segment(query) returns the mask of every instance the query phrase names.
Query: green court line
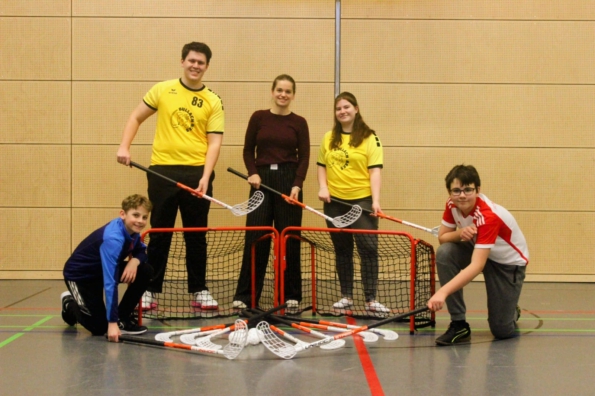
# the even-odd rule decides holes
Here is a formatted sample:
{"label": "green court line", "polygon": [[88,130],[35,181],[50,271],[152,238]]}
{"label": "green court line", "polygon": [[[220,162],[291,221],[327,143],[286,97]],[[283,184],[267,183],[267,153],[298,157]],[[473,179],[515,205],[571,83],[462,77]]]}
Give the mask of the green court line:
{"label": "green court line", "polygon": [[30,331],[34,329],[44,323],[50,320],[55,316],[51,315],[49,316],[44,317],[46,318],[40,320],[32,325],[27,327],[20,332],[10,337],[6,340],[0,343],[0,348],[1,348],[24,335],[25,333]]}

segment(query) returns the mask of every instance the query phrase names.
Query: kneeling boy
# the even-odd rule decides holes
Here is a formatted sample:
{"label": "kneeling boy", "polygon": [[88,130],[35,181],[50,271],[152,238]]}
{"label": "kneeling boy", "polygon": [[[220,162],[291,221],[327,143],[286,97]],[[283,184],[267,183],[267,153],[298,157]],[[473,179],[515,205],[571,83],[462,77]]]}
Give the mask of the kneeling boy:
{"label": "kneeling boy", "polygon": [[[120,334],[141,334],[147,331],[147,327],[139,326],[133,315],[134,308],[147,288],[153,273],[151,266],[147,263],[146,247],[140,240],[140,233],[146,225],[152,205],[148,198],[140,195],[131,195],[123,200],[119,217],[96,230],[80,243],[65,264],[63,274],[68,290],[61,295],[62,307],[62,319],[72,327],[78,322],[94,335],[107,335],[108,341],[117,342]],[[118,283],[127,283],[128,287],[118,305]]]}
{"label": "kneeling boy", "polygon": [[436,265],[441,287],[428,302],[428,307],[433,311],[441,310],[445,302],[452,320],[447,332],[435,340],[437,345],[450,345],[469,340],[471,333],[469,325],[466,321],[466,309],[462,288],[483,271],[487,295],[488,321],[491,332],[498,339],[510,338],[515,334],[517,321],[520,315],[520,310],[517,305],[525,276],[525,269],[530,257],[525,238],[513,216],[504,208],[492,202],[484,195],[480,193],[480,179],[476,169],[469,165],[456,165],[444,179],[450,196],[446,203],[438,238],[440,245],[436,254]]}

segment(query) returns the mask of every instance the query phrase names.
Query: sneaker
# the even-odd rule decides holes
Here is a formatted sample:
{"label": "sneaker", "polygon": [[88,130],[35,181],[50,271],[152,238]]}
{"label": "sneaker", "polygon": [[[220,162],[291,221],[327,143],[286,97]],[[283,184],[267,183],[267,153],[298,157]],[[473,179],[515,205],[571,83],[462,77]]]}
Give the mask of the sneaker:
{"label": "sneaker", "polygon": [[62,308],[61,315],[65,323],[66,323],[70,326],[76,325],[77,321],[76,316],[73,311],[68,309],[69,303],[75,303],[74,299],[69,291],[65,291],[60,296]]}
{"label": "sneaker", "polygon": [[353,301],[352,299],[347,297],[343,297],[337,302],[333,304],[333,308],[338,309],[345,309],[352,306],[353,305]]}
{"label": "sneaker", "polygon": [[387,314],[391,311],[390,310],[382,304],[375,300],[369,302],[367,302],[365,307],[367,311],[378,313]]}
{"label": "sneaker", "polygon": [[218,309],[218,305],[217,301],[213,298],[208,290],[202,290],[204,291],[194,293],[194,298],[191,302],[192,307],[200,308],[206,310],[214,310]]}
{"label": "sneaker", "polygon": [[141,306],[142,310],[149,310],[154,309],[158,306],[157,301],[153,293],[149,291],[147,291],[142,295],[141,302]]}
{"label": "sneaker", "polygon": [[470,328],[468,323],[464,321],[452,321],[446,333],[436,339],[435,343],[440,346],[447,346],[452,345],[470,340],[471,334]]}
{"label": "sneaker", "polygon": [[137,335],[146,333],[149,329],[147,327],[138,325],[137,319],[131,316],[128,321],[120,320],[118,322],[118,326],[122,334],[128,334]]}
{"label": "sneaker", "polygon": [[247,307],[247,306],[244,302],[239,300],[235,300],[234,302],[233,300],[232,307],[235,309],[246,309]]}

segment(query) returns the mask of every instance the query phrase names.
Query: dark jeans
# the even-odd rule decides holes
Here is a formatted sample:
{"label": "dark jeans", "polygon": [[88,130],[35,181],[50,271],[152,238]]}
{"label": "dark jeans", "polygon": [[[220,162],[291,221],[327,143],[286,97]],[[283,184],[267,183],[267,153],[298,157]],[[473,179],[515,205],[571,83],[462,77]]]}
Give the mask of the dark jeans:
{"label": "dark jeans", "polygon": [[[148,196],[153,205],[150,221],[152,228],[174,228],[178,210],[180,210],[183,227],[188,228],[207,227],[210,201],[198,197],[157,176],[148,173]],[[193,293],[206,290],[206,271],[207,253],[206,232],[189,232],[184,234],[186,250],[186,266],[188,274],[188,292]],[[167,233],[151,233],[148,245],[148,260],[154,270],[154,277],[147,290],[161,294],[172,237],[172,233]],[[154,165],[150,169],[194,189],[197,187],[204,170],[204,166],[176,166]],[[210,179],[207,195],[212,196],[212,183],[215,177],[214,171]]]}
{"label": "dark jeans", "polygon": [[[73,311],[78,323],[88,330],[94,335],[102,335],[106,334],[108,327],[107,313],[104,301],[104,284],[102,278],[101,280],[89,282],[79,281],[71,281],[65,280],[66,285],[75,300],[76,304],[69,304],[68,309]],[[137,269],[137,274],[134,282],[129,284],[118,306],[118,315],[121,320],[128,320],[143,294],[146,290],[153,273],[153,268],[147,263],[141,263]],[[119,279],[124,268],[124,265],[120,265],[120,270]]]}
{"label": "dark jeans", "polygon": [[[262,188],[260,190],[264,193],[265,199],[257,209],[247,215],[246,226],[273,226],[280,234],[286,227],[295,226],[301,226],[303,211],[301,207],[289,204],[279,195]],[[302,295],[301,285],[300,242],[294,239],[288,239],[284,288],[285,293],[284,300],[294,300],[301,301]],[[247,305],[251,305],[251,244],[266,233],[262,231],[250,231],[245,233],[245,243],[242,264],[234,300],[244,301]],[[286,195],[290,195],[292,184],[295,179],[296,166],[292,164],[281,164],[277,170],[272,170],[267,165],[258,168],[262,183]],[[256,270],[256,306],[260,298],[269,258],[270,248],[270,239],[257,243],[255,264]],[[302,201],[302,192],[300,191],[298,200]],[[255,189],[251,189],[250,196],[254,193]]]}
{"label": "dark jeans", "polygon": [[[361,260],[361,274],[366,302],[375,300],[378,280],[378,239],[377,235],[367,234],[330,233],[336,256],[336,267],[343,297],[353,297],[354,261],[353,262],[354,241]],[[378,230],[378,218],[364,212],[354,223],[346,228],[368,230]],[[346,205],[332,201],[324,204],[324,213],[333,218],[346,214],[351,208]],[[372,210],[372,200],[370,196],[359,200],[341,200],[353,205],[358,205],[365,209]],[[327,228],[336,228],[331,222],[326,221]]]}

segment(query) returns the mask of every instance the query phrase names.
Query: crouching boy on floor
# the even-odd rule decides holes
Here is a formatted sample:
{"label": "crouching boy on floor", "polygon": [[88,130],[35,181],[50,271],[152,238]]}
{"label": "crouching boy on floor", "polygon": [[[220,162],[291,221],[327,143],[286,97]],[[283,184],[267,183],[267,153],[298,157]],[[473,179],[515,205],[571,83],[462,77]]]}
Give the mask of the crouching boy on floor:
{"label": "crouching boy on floor", "polygon": [[[133,314],[136,305],[147,288],[153,273],[151,266],[147,263],[146,246],[140,240],[140,233],[146,225],[152,205],[148,198],[134,194],[122,200],[122,208],[118,217],[93,232],[80,243],[65,264],[63,272],[65,282],[68,289],[61,296],[63,320],[72,327],[78,322],[93,334],[101,336],[107,334],[108,341],[117,342],[120,334],[141,334],[147,332],[147,327],[139,326]],[[126,283],[128,286],[119,304],[118,283]]]}
{"label": "crouching boy on floor", "polygon": [[428,307],[434,311],[440,310],[446,304],[452,321],[446,333],[436,339],[436,344],[443,346],[468,341],[472,333],[466,319],[466,308],[462,289],[478,275],[483,272],[487,295],[488,321],[491,332],[498,339],[510,338],[516,334],[516,323],[520,315],[518,303],[525,276],[525,269],[530,257],[525,238],[513,216],[504,208],[488,199],[485,195],[480,193],[480,179],[477,171],[472,165],[457,165],[448,174],[445,179],[447,190],[449,194],[438,237],[440,245],[436,254],[436,265],[441,287],[428,302]]}

